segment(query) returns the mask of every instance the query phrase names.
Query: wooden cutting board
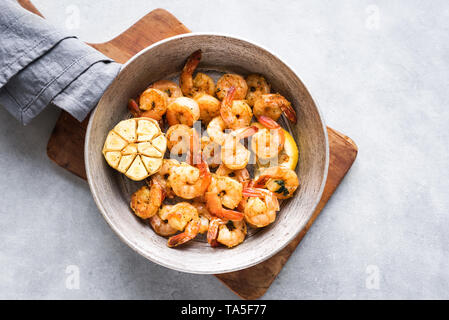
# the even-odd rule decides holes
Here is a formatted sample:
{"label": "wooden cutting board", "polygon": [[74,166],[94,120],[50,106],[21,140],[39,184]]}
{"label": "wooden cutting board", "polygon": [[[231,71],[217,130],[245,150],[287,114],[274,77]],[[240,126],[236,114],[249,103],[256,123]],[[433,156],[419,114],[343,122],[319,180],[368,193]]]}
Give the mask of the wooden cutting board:
{"label": "wooden cutting board", "polygon": [[[357,155],[357,147],[351,139],[331,128],[327,128],[330,148],[330,159],[328,176],[322,198],[316,210],[304,229],[300,233],[287,247],[277,254],[264,262],[247,269],[215,276],[234,292],[242,298],[247,299],[256,299],[260,297],[266,292],[319,214],[350,168]],[[123,63],[142,49],[158,41],[171,36],[191,32],[184,25],[168,12],[162,9],[156,9],[145,16],[123,33],[112,40],[101,44],[88,44],[118,62]],[[66,112],[62,112],[51,135],[47,148],[48,157],[53,161],[81,178],[86,179],[84,160],[84,140],[88,119],[80,123]],[[33,6],[29,0],[18,0],[23,7],[35,13],[40,15],[39,11]]]}

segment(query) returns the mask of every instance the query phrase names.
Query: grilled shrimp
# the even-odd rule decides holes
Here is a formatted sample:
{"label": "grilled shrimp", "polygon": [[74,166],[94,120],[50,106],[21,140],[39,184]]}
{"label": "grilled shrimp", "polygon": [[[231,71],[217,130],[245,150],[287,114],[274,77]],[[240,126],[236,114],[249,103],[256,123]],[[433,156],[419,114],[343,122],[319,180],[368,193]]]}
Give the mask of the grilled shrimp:
{"label": "grilled shrimp", "polygon": [[200,227],[200,221],[197,209],[189,203],[185,202],[180,202],[173,206],[168,209],[167,220],[171,227],[179,231],[184,231],[181,233],[176,235],[169,238],[167,243],[169,247],[177,246],[185,243],[191,240],[196,237],[199,231]]}
{"label": "grilled shrimp", "polygon": [[170,126],[177,124],[184,124],[192,127],[194,122],[198,121],[200,114],[199,107],[196,101],[192,99],[185,97],[180,97],[175,99],[168,105],[166,115],[167,121]]}
{"label": "grilled shrimp", "polygon": [[236,170],[242,169],[246,167],[249,161],[250,157],[250,151],[241,143],[239,141],[252,135],[256,133],[258,129],[255,125],[250,127],[243,128],[232,132],[226,136],[223,144],[221,150],[221,157],[222,161],[229,169]]}
{"label": "grilled shrimp", "polygon": [[245,200],[244,209],[245,221],[251,225],[251,226],[259,228],[264,227],[270,224],[275,220],[276,216],[276,212],[280,210],[278,200],[274,194],[270,191],[265,189],[253,188],[243,188],[243,197],[250,197]]}
{"label": "grilled shrimp", "polygon": [[199,233],[202,234],[208,231],[209,227],[210,220],[213,219],[213,218],[207,208],[206,204],[202,202],[198,201],[195,201],[191,204],[197,209],[200,221],[200,224]]}
{"label": "grilled shrimp", "polygon": [[223,219],[234,220],[243,220],[243,215],[241,212],[230,210],[236,208],[242,199],[242,192],[243,188],[241,183],[231,178],[216,175],[212,175],[212,180],[205,195],[207,207],[211,214]]}
{"label": "grilled shrimp", "polygon": [[207,127],[207,132],[212,141],[220,145],[224,145],[223,144],[227,135],[226,130],[226,125],[221,116],[217,116],[219,117],[216,117],[210,121]]}
{"label": "grilled shrimp", "polygon": [[177,233],[179,231],[178,230],[174,228],[168,223],[167,219],[167,215],[171,207],[174,207],[170,205],[165,205],[153,216],[149,219],[150,224],[153,229],[157,234],[165,237],[166,236],[171,236]]}
{"label": "grilled shrimp", "polygon": [[182,92],[180,88],[175,82],[167,80],[161,80],[155,82],[151,85],[148,87],[151,88],[158,89],[166,94],[168,98],[168,103],[169,103],[175,99],[183,96]]}
{"label": "grilled shrimp", "polygon": [[226,96],[228,90],[232,87],[236,88],[235,100],[241,100],[245,99],[247,94],[248,88],[247,84],[245,80],[242,76],[235,74],[224,74],[217,82],[215,91],[217,96],[219,100],[223,100]]}
{"label": "grilled shrimp", "polygon": [[247,230],[246,225],[244,221],[224,221],[220,219],[216,218],[211,222],[211,226],[208,233],[208,241],[212,246],[216,246],[220,243],[230,248],[234,247],[238,245],[243,242],[246,236]]}
{"label": "grilled shrimp", "polygon": [[260,188],[266,188],[275,194],[277,198],[282,199],[286,199],[292,197],[299,185],[298,175],[292,170],[288,168],[281,166],[276,166],[274,167],[270,167],[264,170],[259,178],[255,182],[254,187]]}
{"label": "grilled shrimp", "polygon": [[279,154],[284,147],[285,139],[284,131],[278,123],[270,118],[265,116],[261,116],[258,118],[259,122],[266,128],[259,129],[259,131],[252,136],[251,143],[251,147],[252,151],[256,154],[258,158],[263,159],[263,160],[273,158]]}
{"label": "grilled shrimp", "polygon": [[261,116],[267,116],[277,121],[283,112],[292,123],[297,123],[297,118],[296,113],[291,104],[286,98],[279,94],[264,94],[259,97],[254,103],[253,112],[257,118]]}
{"label": "grilled shrimp", "polygon": [[215,92],[215,84],[213,79],[209,76],[203,73],[199,72],[198,72],[194,78],[193,81],[193,91],[196,93],[204,93],[211,96],[214,96]]}
{"label": "grilled shrimp", "polygon": [[165,197],[164,191],[162,187],[156,180],[152,180],[151,187],[145,186],[142,187],[132,195],[130,204],[131,208],[135,213],[138,217],[145,219],[150,218],[155,215],[158,211]]}
{"label": "grilled shrimp", "polygon": [[183,124],[176,124],[169,127],[166,133],[167,143],[167,147],[173,154],[180,155],[187,153],[190,147],[190,143],[191,135],[196,133],[195,129]]}
{"label": "grilled shrimp", "polygon": [[223,220],[217,217],[212,217],[210,221],[209,222],[209,226],[207,234],[207,241],[212,247],[216,247],[219,245],[217,241],[218,234],[220,226],[225,223],[226,220]]}
{"label": "grilled shrimp", "polygon": [[224,176],[232,178],[242,183],[244,183],[250,180],[250,175],[247,169],[246,168],[238,170],[232,170],[225,166],[225,165],[221,164],[216,171],[215,174],[219,176]]}
{"label": "grilled shrimp", "polygon": [[193,74],[197,67],[201,59],[202,54],[201,50],[197,50],[189,57],[181,73],[180,78],[180,85],[181,89],[185,96],[192,97],[197,93],[201,92],[214,96],[215,86],[213,79],[207,75],[203,73],[198,73],[193,79]]}
{"label": "grilled shrimp", "polygon": [[214,168],[220,165],[221,161],[221,158],[220,145],[212,141],[209,137],[205,136],[204,135],[201,139],[201,143],[202,155],[204,160],[208,165],[210,168]]}
{"label": "grilled shrimp", "polygon": [[204,93],[197,93],[194,97],[194,99],[198,104],[200,112],[200,120],[206,125],[214,118],[220,115],[220,109],[221,105],[220,101],[211,95]]}
{"label": "grilled shrimp", "polygon": [[251,108],[245,101],[241,100],[234,100],[236,93],[235,87],[230,87],[225,97],[222,101],[220,110],[220,114],[222,118],[226,124],[228,128],[235,130],[240,128],[247,127],[251,122],[253,114]]}
{"label": "grilled shrimp", "polygon": [[193,134],[191,137],[191,146],[189,154],[189,160],[193,166],[183,162],[178,166],[171,169],[168,181],[171,187],[176,195],[185,199],[192,199],[203,195],[207,189],[211,181],[211,175],[207,163],[202,158],[199,139],[197,134]]}
{"label": "grilled shrimp", "polygon": [[192,199],[203,195],[208,186],[210,182],[210,173],[205,162],[201,162],[197,167],[192,166],[184,162],[182,162],[178,167],[172,168],[168,181],[175,194],[180,197],[186,199]]}
{"label": "grilled shrimp", "polygon": [[165,195],[169,198],[173,198],[174,197],[174,193],[169,183],[168,182],[168,177],[170,176],[170,172],[171,168],[173,168],[180,165],[180,164],[177,160],[171,159],[163,159],[163,163],[159,171],[152,176],[152,180],[153,180],[157,181],[164,191]]}
{"label": "grilled shrimp", "polygon": [[152,88],[148,88],[140,95],[139,100],[139,104],[137,105],[136,101],[132,99],[129,100],[128,107],[134,117],[148,117],[154,119],[158,121],[162,119],[163,115],[166,113],[168,104],[168,98],[166,94],[162,91],[157,89]]}
{"label": "grilled shrimp", "polygon": [[246,81],[248,86],[248,91],[246,97],[247,102],[250,106],[254,106],[255,102],[258,98],[264,94],[269,94],[271,89],[265,78],[261,75],[257,74],[252,74],[246,77]]}

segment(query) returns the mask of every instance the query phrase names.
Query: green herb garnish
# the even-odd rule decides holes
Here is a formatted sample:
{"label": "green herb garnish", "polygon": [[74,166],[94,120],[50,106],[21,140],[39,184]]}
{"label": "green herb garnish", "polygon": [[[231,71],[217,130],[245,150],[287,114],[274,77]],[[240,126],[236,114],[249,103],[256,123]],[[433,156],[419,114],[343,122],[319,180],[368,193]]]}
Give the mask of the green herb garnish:
{"label": "green herb garnish", "polygon": [[275,192],[275,193],[282,194],[285,196],[287,196],[289,195],[289,191],[288,190],[285,186],[285,182],[282,180],[275,180],[276,183],[280,186]]}
{"label": "green herb garnish", "polygon": [[227,222],[226,225],[230,232],[231,231],[235,229],[235,228],[234,224],[231,220]]}

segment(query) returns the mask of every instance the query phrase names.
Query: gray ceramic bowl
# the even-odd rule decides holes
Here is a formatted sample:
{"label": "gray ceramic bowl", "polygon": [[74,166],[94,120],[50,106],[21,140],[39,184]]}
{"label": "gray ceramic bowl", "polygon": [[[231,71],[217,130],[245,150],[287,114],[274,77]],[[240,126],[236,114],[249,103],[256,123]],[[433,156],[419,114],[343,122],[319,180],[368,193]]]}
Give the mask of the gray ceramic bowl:
{"label": "gray ceramic bowl", "polygon": [[[326,180],[329,157],[326,127],[322,119],[320,112],[306,88],[292,69],[268,50],[247,41],[233,37],[213,34],[192,33],[163,40],[143,50],[129,61],[105,93],[91,117],[87,132],[85,151],[85,160],[89,184],[98,207],[106,220],[119,237],[141,255],[156,263],[175,270],[192,273],[211,274],[225,273],[250,267],[267,259],[285,247],[303,228],[311,216],[320,199]],[[297,125],[289,128],[300,149],[300,161],[297,171],[301,185],[293,198],[283,203],[281,211],[273,224],[248,237],[242,244],[232,249],[220,248],[211,248],[207,243],[196,241],[177,249],[167,248],[166,239],[155,234],[151,228],[132,213],[129,207],[130,194],[136,190],[138,186],[130,182],[120,174],[108,166],[102,155],[102,147],[108,132],[121,120],[129,117],[126,107],[128,99],[139,94],[151,83],[157,80],[172,78],[179,73],[188,56],[197,49],[202,49],[203,53],[200,69],[233,72],[245,75],[251,73],[262,73],[272,85],[273,90],[282,94],[290,101],[296,110],[298,117]]]}

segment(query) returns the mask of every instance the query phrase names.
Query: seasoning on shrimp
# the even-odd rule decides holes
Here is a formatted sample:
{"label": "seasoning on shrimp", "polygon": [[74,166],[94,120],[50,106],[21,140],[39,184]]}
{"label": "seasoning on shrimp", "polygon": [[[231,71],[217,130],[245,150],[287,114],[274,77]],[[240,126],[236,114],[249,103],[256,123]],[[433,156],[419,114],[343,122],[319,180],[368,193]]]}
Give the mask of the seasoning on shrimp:
{"label": "seasoning on shrimp", "polygon": [[145,219],[150,218],[156,214],[163,202],[165,195],[162,187],[156,180],[152,180],[151,187],[145,186],[142,187],[132,195],[130,204],[131,208],[135,213],[138,217]]}
{"label": "seasoning on shrimp", "polygon": [[248,91],[246,96],[246,100],[250,106],[254,106],[256,100],[262,96],[264,94],[269,94],[271,89],[265,78],[261,75],[257,74],[252,74],[246,77],[246,81],[248,86]]}
{"label": "seasoning on shrimp", "polygon": [[208,165],[210,168],[214,168],[220,165],[221,161],[221,158],[220,145],[212,141],[209,137],[205,136],[204,135],[201,139],[201,143],[202,155],[204,160]]}
{"label": "seasoning on shrimp", "polygon": [[167,95],[168,99],[168,103],[177,98],[183,96],[182,92],[180,88],[175,82],[167,80],[161,80],[155,82],[148,87],[151,88],[157,89],[163,92]]}
{"label": "seasoning on shrimp", "polygon": [[223,120],[221,116],[218,116],[213,119],[209,123],[207,127],[207,132],[212,141],[222,146],[227,135],[226,130],[226,124]]}
{"label": "seasoning on shrimp", "polygon": [[180,78],[180,86],[182,91],[185,96],[192,97],[197,93],[205,93],[212,96],[214,95],[215,85],[213,79],[207,75],[203,73],[198,73],[193,79],[193,74],[197,67],[201,59],[202,54],[201,50],[197,50],[189,57],[181,73]]}
{"label": "seasoning on shrimp", "polygon": [[296,113],[291,104],[286,98],[279,94],[264,94],[257,99],[254,104],[253,111],[254,114],[257,118],[261,116],[267,116],[276,121],[278,120],[282,113],[293,123],[297,123],[297,118]]}
{"label": "seasoning on shrimp", "polygon": [[245,101],[239,100],[234,100],[236,93],[236,88],[232,86],[227,92],[227,93],[221,104],[220,114],[227,127],[233,130],[249,126],[251,122],[253,115],[251,108]]}
{"label": "seasoning on shrimp", "polygon": [[167,220],[171,227],[179,231],[184,231],[181,233],[176,235],[169,238],[167,244],[170,247],[174,247],[185,243],[195,238],[199,232],[200,226],[200,221],[199,217],[198,212],[195,207],[190,204],[186,202],[180,202],[170,208],[167,214]]}
{"label": "seasoning on shrimp", "polygon": [[189,149],[190,145],[190,138],[193,133],[194,129],[186,125],[182,124],[176,124],[171,126],[170,126],[166,133],[167,143],[167,147],[173,154],[180,155],[187,153]]}
{"label": "seasoning on shrimp", "polygon": [[214,174],[206,194],[205,197],[208,210],[214,215],[220,218],[239,221],[243,219],[243,215],[241,212],[232,210],[232,209],[236,208],[242,199],[242,192],[243,188],[242,184],[232,178],[220,176]]}
{"label": "seasoning on shrimp", "polygon": [[130,100],[128,107],[135,117],[148,117],[154,119],[158,121],[162,119],[163,115],[166,113],[168,104],[168,98],[166,94],[162,91],[157,89],[149,88],[140,95],[139,100],[139,106],[134,100]]}
{"label": "seasoning on shrimp", "polygon": [[239,141],[250,136],[254,134],[258,131],[258,127],[252,126],[236,130],[227,135],[222,146],[221,151],[221,158],[223,163],[229,168],[233,170],[237,170],[242,169],[246,167],[249,161],[250,157],[250,151]]}
{"label": "seasoning on shrimp", "polygon": [[237,100],[241,100],[245,99],[247,94],[248,88],[247,84],[244,78],[237,74],[225,74],[217,81],[216,88],[216,92],[215,90],[216,95],[219,100],[223,100],[226,96],[228,91],[231,87],[234,87],[236,91],[234,99]]}
{"label": "seasoning on shrimp", "polygon": [[270,167],[264,170],[260,176],[255,182],[255,187],[259,187],[266,188],[275,194],[277,198],[282,199],[286,199],[292,197],[299,185],[298,175],[292,170],[288,168],[281,166],[276,166],[274,167]]}
{"label": "seasoning on shrimp", "polygon": [[284,132],[280,125],[275,121],[268,117],[264,116],[260,116],[258,119],[260,123],[265,127],[258,130],[259,131],[252,136],[251,143],[251,147],[252,151],[256,154],[258,158],[264,160],[276,157],[284,147],[285,139]]}
{"label": "seasoning on shrimp", "polygon": [[166,117],[169,125],[171,126],[177,124],[184,124],[190,127],[192,127],[195,122],[199,119],[200,114],[199,107],[196,101],[192,99],[185,97],[179,97],[174,100],[168,105],[167,110]]}
{"label": "seasoning on shrimp", "polygon": [[220,115],[220,110],[221,104],[219,100],[212,96],[208,94],[204,93],[198,93],[194,95],[194,99],[198,104],[200,112],[200,120],[206,125],[214,118]]}
{"label": "seasoning on shrimp", "polygon": [[218,227],[212,228],[208,235],[208,241],[212,246],[216,246],[220,243],[230,248],[234,247],[242,243],[246,237],[247,231],[246,223],[242,220],[243,221],[224,221],[214,220],[213,225]]}
{"label": "seasoning on shrimp", "polygon": [[167,219],[167,215],[171,207],[174,207],[171,205],[166,205],[159,209],[158,213],[151,217],[149,221],[150,224],[153,229],[157,234],[165,237],[166,236],[171,236],[177,233],[179,231],[178,230],[174,228],[168,223]]}
{"label": "seasoning on shrimp", "polygon": [[279,211],[279,203],[275,195],[271,191],[264,189],[247,187],[243,189],[243,193],[244,197],[248,197],[243,204],[244,208],[245,221],[254,227],[261,228],[273,223],[276,217],[276,212]]}

